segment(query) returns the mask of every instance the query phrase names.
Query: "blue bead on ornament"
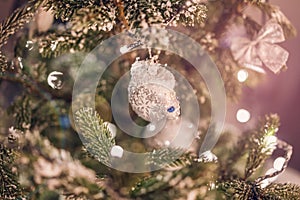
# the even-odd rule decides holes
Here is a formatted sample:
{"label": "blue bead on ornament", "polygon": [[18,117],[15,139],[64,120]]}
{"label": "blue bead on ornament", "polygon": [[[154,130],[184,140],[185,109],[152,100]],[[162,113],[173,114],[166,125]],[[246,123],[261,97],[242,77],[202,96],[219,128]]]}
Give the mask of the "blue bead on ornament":
{"label": "blue bead on ornament", "polygon": [[172,106],[166,110],[170,113],[171,113],[175,111],[175,107],[173,106]]}

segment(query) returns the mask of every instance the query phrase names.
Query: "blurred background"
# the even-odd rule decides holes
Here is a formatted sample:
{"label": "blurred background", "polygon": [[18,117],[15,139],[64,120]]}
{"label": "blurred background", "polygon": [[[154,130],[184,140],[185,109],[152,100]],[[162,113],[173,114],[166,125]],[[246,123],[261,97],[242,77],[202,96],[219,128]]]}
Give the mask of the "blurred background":
{"label": "blurred background", "polygon": [[[287,64],[288,70],[277,75],[268,72],[264,79],[254,88],[244,88],[244,92],[243,96],[238,104],[229,103],[228,107],[227,120],[228,123],[241,130],[250,128],[259,117],[269,113],[278,113],[281,119],[281,127],[279,133],[279,138],[286,141],[294,147],[294,153],[290,163],[289,167],[300,171],[300,108],[300,68],[297,63],[300,63],[300,56],[298,55],[300,51],[300,37],[298,36],[297,38],[291,39],[284,42],[282,46],[290,52],[290,56]],[[279,6],[284,13],[291,21],[298,31],[300,30],[299,12],[300,2],[299,0],[289,0],[288,2],[284,0],[271,0],[271,2]],[[21,1],[7,0],[0,0],[0,21],[7,17]],[[251,119],[246,123],[239,123],[236,118],[236,113],[239,108],[243,108],[249,111],[251,115]],[[9,44],[5,46],[8,50],[11,45]],[[288,177],[284,177],[291,182]],[[293,176],[290,177],[292,180]]]}
{"label": "blurred background", "polygon": [[[300,14],[298,9],[300,6],[300,0],[289,0],[288,3],[283,0],[271,0],[272,3],[279,6],[281,10],[289,19],[296,28],[298,32],[298,36],[296,38],[290,39],[282,43],[281,46],[288,50],[290,54],[287,64],[288,70],[277,75],[272,73],[267,73],[264,79],[254,88],[244,88],[242,100],[237,104],[230,104],[227,116],[230,123],[241,129],[247,128],[247,123],[250,127],[253,121],[259,117],[269,113],[278,113],[281,120],[281,126],[278,134],[279,138],[286,141],[292,145],[294,149],[293,157],[290,162],[289,166],[294,168],[300,171],[300,93],[300,66],[299,68],[300,58],[299,54],[300,50],[300,36],[299,38],[300,23],[299,18]],[[245,124],[238,123],[235,116],[236,112],[239,108],[243,108],[249,111],[251,115],[251,119]]]}

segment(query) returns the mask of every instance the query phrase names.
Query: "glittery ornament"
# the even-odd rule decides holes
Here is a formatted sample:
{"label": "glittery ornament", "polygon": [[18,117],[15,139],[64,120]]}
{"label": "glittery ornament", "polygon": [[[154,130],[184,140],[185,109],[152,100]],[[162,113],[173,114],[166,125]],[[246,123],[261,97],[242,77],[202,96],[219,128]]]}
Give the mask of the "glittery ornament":
{"label": "glittery ornament", "polygon": [[129,102],[132,108],[136,113],[140,117],[148,121],[156,121],[160,120],[164,118],[171,119],[176,119],[180,114],[180,106],[174,89],[176,81],[174,75],[164,66],[151,60],[138,61],[140,60],[138,58],[135,63],[132,64],[131,73],[131,78],[128,89]]}

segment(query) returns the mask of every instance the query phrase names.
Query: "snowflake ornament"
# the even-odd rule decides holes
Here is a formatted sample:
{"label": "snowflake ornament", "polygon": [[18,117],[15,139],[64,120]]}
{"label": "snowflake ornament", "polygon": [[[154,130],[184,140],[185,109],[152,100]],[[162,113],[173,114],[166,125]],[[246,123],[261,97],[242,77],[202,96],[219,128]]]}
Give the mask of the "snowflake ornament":
{"label": "snowflake ornament", "polygon": [[180,104],[177,98],[176,93],[174,90],[175,84],[176,83],[174,75],[164,66],[151,60],[145,60],[140,62],[138,58],[132,65],[131,71],[131,78],[128,89],[128,94],[129,102],[134,112],[140,117],[147,121],[153,122],[161,120],[165,118],[170,119],[176,119],[180,114]]}

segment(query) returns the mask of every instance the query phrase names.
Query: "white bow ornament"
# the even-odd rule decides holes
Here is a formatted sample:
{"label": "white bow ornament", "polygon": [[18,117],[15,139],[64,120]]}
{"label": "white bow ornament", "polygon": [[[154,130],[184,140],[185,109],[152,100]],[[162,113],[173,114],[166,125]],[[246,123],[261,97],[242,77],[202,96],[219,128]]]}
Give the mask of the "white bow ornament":
{"label": "white bow ornament", "polygon": [[289,54],[286,50],[279,46],[274,43],[279,43],[285,41],[284,34],[282,28],[278,23],[273,20],[269,20],[254,38],[252,41],[248,38],[244,37],[237,37],[232,40],[231,49],[234,59],[246,67],[259,72],[264,73],[266,71],[261,67],[265,66],[275,73],[279,72],[282,67],[286,64]]}

